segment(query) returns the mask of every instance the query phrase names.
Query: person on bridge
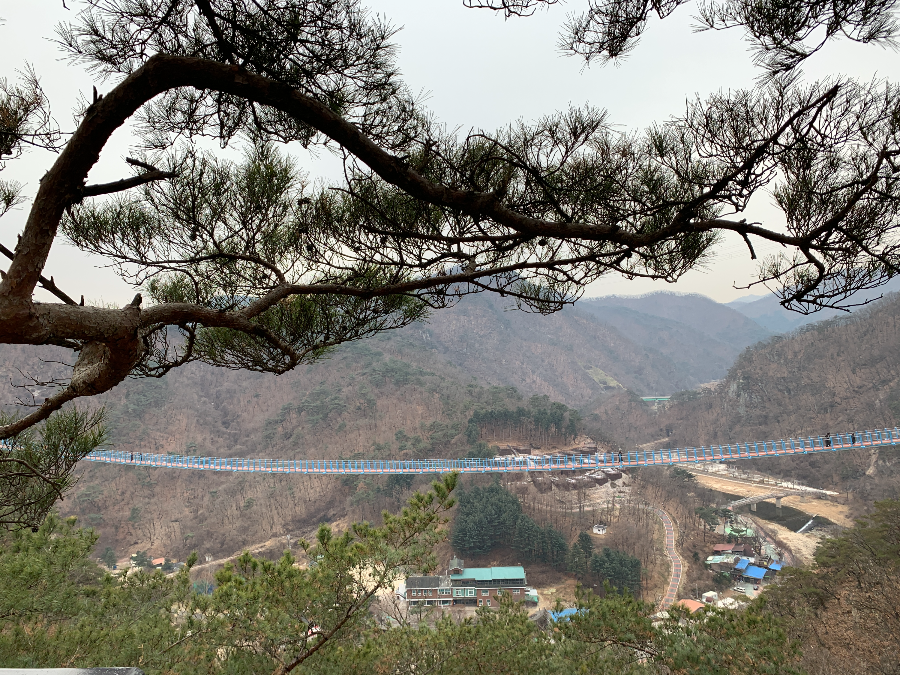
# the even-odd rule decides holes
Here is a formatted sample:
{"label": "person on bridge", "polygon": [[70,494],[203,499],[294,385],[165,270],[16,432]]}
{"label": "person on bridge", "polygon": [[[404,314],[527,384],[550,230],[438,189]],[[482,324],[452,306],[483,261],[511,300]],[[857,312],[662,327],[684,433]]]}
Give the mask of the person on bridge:
{"label": "person on bridge", "polygon": [[824,447],[831,447],[831,437],[830,432],[828,432],[825,437],[824,442]]}
{"label": "person on bridge", "polygon": [[855,433],[852,433],[851,436],[851,445],[855,445],[856,443],[856,438]]}

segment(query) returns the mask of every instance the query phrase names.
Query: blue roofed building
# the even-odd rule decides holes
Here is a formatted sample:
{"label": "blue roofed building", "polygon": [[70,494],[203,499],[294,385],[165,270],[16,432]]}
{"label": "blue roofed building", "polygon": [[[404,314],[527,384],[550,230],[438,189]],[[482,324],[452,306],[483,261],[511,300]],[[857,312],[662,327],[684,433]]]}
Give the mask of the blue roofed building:
{"label": "blue roofed building", "polygon": [[750,561],[746,558],[740,558],[742,559],[737,559],[734,565],[730,571],[731,577],[738,580],[742,579],[743,574],[744,572],[750,564]]}
{"label": "blue roofed building", "polygon": [[766,571],[765,569],[754,565],[748,565],[747,568],[743,571],[742,575],[746,581],[755,582],[759,582],[765,577]]}

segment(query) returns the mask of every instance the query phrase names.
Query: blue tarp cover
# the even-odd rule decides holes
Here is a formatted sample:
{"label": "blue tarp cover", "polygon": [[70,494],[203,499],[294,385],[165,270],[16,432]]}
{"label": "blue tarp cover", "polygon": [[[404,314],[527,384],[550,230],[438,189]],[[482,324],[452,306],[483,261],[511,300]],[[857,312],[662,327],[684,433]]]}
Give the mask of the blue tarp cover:
{"label": "blue tarp cover", "polygon": [[553,621],[558,621],[562,619],[567,619],[576,614],[578,610],[574,608],[568,608],[558,612],[559,613],[550,611],[550,615]]}
{"label": "blue tarp cover", "polygon": [[741,559],[735,566],[735,569],[739,570],[743,570],[748,567],[749,563],[749,561],[745,559]]}
{"label": "blue tarp cover", "polygon": [[776,562],[771,563],[768,568],[769,569],[774,571],[778,571],[782,569],[782,564],[776,561]]}

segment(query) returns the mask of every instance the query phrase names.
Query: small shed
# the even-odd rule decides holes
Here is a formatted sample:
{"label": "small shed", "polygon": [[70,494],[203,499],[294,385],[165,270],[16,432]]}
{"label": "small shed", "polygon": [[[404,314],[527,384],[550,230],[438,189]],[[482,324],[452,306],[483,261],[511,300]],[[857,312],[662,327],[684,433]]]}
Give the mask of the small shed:
{"label": "small shed", "polygon": [[715,604],[718,600],[718,593],[714,591],[708,591],[702,595],[702,602],[706,604]]}
{"label": "small shed", "polygon": [[714,555],[706,558],[705,563],[709,567],[715,571],[720,571],[715,567],[720,566],[727,566],[728,570],[732,569],[738,558],[732,555]]}
{"label": "small shed", "polygon": [[154,567],[158,566],[162,566],[165,562],[165,558],[164,557],[160,557],[160,558],[153,559],[152,558],[151,563]]}
{"label": "small shed", "polygon": [[607,530],[607,525],[600,523],[593,525],[592,532],[597,535],[602,535],[606,534]]}

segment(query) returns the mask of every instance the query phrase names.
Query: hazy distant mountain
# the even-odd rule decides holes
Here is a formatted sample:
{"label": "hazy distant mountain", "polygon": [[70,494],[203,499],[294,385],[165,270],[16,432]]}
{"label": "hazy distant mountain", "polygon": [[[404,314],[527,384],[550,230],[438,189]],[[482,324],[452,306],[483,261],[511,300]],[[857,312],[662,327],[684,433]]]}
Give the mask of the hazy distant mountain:
{"label": "hazy distant mountain", "polygon": [[[779,303],[778,298],[771,294],[763,296],[746,296],[726,304],[732,308],[750,318],[773,333],[785,333],[807,324],[832,318],[839,315],[846,315],[844,311],[829,309],[822,310],[813,314],[805,315],[784,309]],[[885,294],[900,291],[900,278],[896,278],[878,289],[857,293],[852,302],[863,303],[868,300],[873,301]]]}
{"label": "hazy distant mountain", "polygon": [[773,333],[735,310],[701,295],[659,292],[637,297],[611,296],[583,300],[576,304],[576,309],[592,314],[601,322],[615,328],[633,342],[655,350],[669,358],[690,384],[687,388],[724,377],[728,369],[743,349],[769,336]]}
{"label": "hazy distant mountain", "polygon": [[582,405],[609,390],[623,387],[643,393],[678,390],[694,379],[659,352],[637,344],[611,326],[599,322],[588,314],[572,311],[543,316],[515,310],[510,302],[494,295],[466,297],[457,307],[436,312],[427,321],[397,332],[396,339],[414,340],[434,354],[433,358],[449,362],[480,381],[491,384],[515,386],[528,394],[544,394],[570,405]]}
{"label": "hazy distant mountain", "polygon": [[484,382],[516,386],[524,392],[545,394],[570,405],[583,405],[602,394],[623,387],[641,395],[670,394],[724,377],[734,360],[744,348],[770,336],[770,332],[738,312],[703,296],[656,293],[639,297],[610,297],[581,300],[574,307],[546,317],[513,310],[510,302],[489,294],[467,298],[454,308],[437,312],[424,324],[418,324],[397,334],[420,340],[425,347]]}
{"label": "hazy distant mountain", "polygon": [[752,294],[750,295],[746,295],[736,299],[726,304],[730,306],[737,304],[741,304],[753,302],[760,299],[768,297],[768,294]]}
{"label": "hazy distant mountain", "polygon": [[803,325],[832,318],[837,315],[846,313],[838,310],[826,309],[814,314],[804,315],[783,308],[776,297],[769,295],[749,302],[743,302],[739,299],[728,303],[727,306],[753,320],[759,325],[774,333],[787,333]]}

